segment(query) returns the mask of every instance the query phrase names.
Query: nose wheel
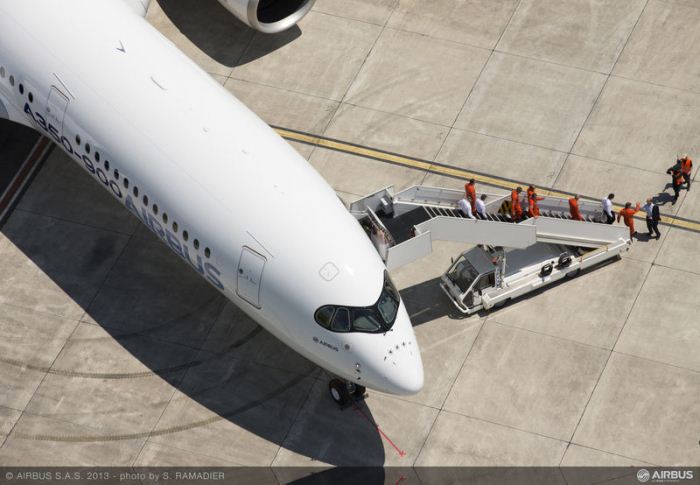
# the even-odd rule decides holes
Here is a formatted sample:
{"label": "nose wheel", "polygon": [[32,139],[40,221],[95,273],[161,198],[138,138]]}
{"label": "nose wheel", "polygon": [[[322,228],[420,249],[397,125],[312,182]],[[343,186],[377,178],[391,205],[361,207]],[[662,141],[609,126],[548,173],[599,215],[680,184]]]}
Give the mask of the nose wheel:
{"label": "nose wheel", "polygon": [[365,387],[354,383],[335,378],[329,382],[329,392],[332,399],[342,408],[343,408],[354,402],[364,399],[366,391]]}

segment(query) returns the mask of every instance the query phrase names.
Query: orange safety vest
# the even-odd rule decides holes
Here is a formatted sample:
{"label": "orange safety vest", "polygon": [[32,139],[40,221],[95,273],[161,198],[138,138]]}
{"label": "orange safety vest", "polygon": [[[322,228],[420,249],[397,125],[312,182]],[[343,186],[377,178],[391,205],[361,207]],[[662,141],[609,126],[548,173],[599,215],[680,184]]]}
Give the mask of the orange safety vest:
{"label": "orange safety vest", "polygon": [[579,210],[578,201],[574,198],[570,198],[569,201],[570,211],[572,219],[577,220],[583,220],[583,218],[580,214]]}
{"label": "orange safety vest", "polygon": [[681,172],[684,174],[690,174],[692,170],[692,159],[688,158],[685,158],[681,160]]}

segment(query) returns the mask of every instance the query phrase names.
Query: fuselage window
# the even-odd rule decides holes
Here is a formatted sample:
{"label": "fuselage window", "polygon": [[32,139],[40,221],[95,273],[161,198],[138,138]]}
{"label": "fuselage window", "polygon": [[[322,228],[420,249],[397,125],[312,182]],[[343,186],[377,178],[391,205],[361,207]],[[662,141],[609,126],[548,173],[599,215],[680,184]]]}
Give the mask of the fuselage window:
{"label": "fuselage window", "polygon": [[206,258],[210,258],[211,254],[211,252],[210,248],[206,247],[204,253]]}
{"label": "fuselage window", "polygon": [[104,164],[105,166],[105,170],[108,171],[109,171],[110,164],[108,160],[105,160]]}
{"label": "fuselage window", "polygon": [[187,231],[183,231],[183,239],[184,241],[188,241],[189,235]]}
{"label": "fuselage window", "polygon": [[152,209],[153,212],[156,216],[158,213],[158,208],[157,204],[153,204]]}
{"label": "fuselage window", "polygon": [[11,86],[14,86],[15,84],[14,76],[10,75],[9,80]]}
{"label": "fuselage window", "polygon": [[198,239],[194,239],[194,240],[193,244],[195,249],[199,249],[200,244],[199,243]]}
{"label": "fuselage window", "polygon": [[149,200],[147,195],[144,195],[142,201],[143,199],[143,204],[144,206],[148,206],[148,202]]}
{"label": "fuselage window", "polygon": [[173,232],[177,234],[179,227],[177,222],[175,220],[172,224],[172,226]]}
{"label": "fuselage window", "polygon": [[119,180],[120,176],[120,174],[118,170],[119,169],[114,169],[114,176],[116,180]]}
{"label": "fuselage window", "polygon": [[33,94],[34,93],[30,92],[28,94],[28,99],[30,103],[33,103],[34,97],[33,98]]}
{"label": "fuselage window", "polygon": [[124,187],[128,189],[129,185],[129,181],[126,177],[125,179],[124,177],[123,182]]}
{"label": "fuselage window", "polygon": [[168,220],[168,216],[167,213],[164,212],[162,216],[163,223],[167,224]]}
{"label": "fuselage window", "polygon": [[134,186],[133,189],[133,193],[135,197],[138,197],[139,193],[138,187],[136,186]]}
{"label": "fuselage window", "polygon": [[80,146],[81,144],[81,139],[80,135],[76,135],[76,136],[75,140],[77,145]]}
{"label": "fuselage window", "polygon": [[20,94],[24,94],[24,87],[22,83],[20,83],[19,86],[19,90]]}
{"label": "fuselage window", "polygon": [[[96,151],[95,154],[95,158],[96,162],[100,162],[100,153]],[[108,162],[107,161],[105,162],[106,166],[108,166]]]}
{"label": "fuselage window", "polygon": [[2,78],[4,79],[6,75],[5,67],[4,66],[0,66],[0,78]]}
{"label": "fuselage window", "polygon": [[88,143],[86,143],[85,146],[85,150],[87,154],[90,154],[91,150],[90,144]]}

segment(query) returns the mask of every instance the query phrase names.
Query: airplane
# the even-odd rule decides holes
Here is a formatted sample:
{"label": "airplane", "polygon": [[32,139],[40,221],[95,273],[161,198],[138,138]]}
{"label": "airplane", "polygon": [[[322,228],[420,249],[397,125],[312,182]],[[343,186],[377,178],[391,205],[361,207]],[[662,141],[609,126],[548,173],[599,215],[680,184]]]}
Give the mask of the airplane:
{"label": "airplane", "polygon": [[[407,310],[382,261],[363,229],[320,174],[274,131],[156,30],[144,17],[151,0],[0,0],[0,116],[34,128],[50,139],[217,290],[287,346],[336,376],[329,383],[330,396],[341,405],[363,395],[367,388],[398,395],[417,394],[425,381],[420,352]],[[274,33],[295,25],[311,8],[315,0],[219,0],[244,23],[262,32]]]}

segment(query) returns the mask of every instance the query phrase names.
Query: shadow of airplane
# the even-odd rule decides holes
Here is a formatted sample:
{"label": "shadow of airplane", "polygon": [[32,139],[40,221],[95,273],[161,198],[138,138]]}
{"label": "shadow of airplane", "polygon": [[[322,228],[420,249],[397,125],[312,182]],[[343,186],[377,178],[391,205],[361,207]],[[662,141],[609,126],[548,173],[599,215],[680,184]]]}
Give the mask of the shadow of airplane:
{"label": "shadow of airplane", "polygon": [[286,31],[276,34],[262,34],[258,33],[240,21],[216,0],[158,0],[159,5],[178,30],[207,55],[224,66],[233,67],[251,62],[280,48],[300,37],[302,31],[296,25]]}
{"label": "shadow of airplane", "polygon": [[[156,436],[193,451],[218,443],[227,450],[235,447],[242,435],[237,427],[297,454],[333,465],[382,466],[385,460],[384,446],[367,403],[358,403],[358,410],[339,410],[328,394],[327,379],[320,369],[277,340],[221,295],[140,224],[65,155],[55,150],[2,230],[5,237],[73,301],[63,300],[86,311],[79,327],[82,336],[71,343],[82,353],[95,357],[85,362],[107,362],[111,372],[95,371],[89,363],[73,368],[52,367],[52,375],[67,379],[101,380],[106,387],[116,380],[122,385],[143,386],[143,379],[158,377],[178,390],[154,428],[124,429],[124,435],[95,436],[94,446],[117,439],[141,439]],[[41,302],[33,277],[10,265],[16,291],[25,306]],[[90,408],[90,397],[67,396],[67,401],[84,403],[84,408],[70,410],[80,415],[93,414],[97,424],[111,410]],[[126,362],[120,346],[151,372],[124,373],[122,364]],[[131,396],[114,395],[116,413],[120,412],[117,403]],[[113,229],[104,228],[104,220],[115,221]],[[147,403],[131,402],[128,407],[138,409]],[[45,433],[52,440],[50,428]],[[80,206],[87,212],[77,213]]]}

